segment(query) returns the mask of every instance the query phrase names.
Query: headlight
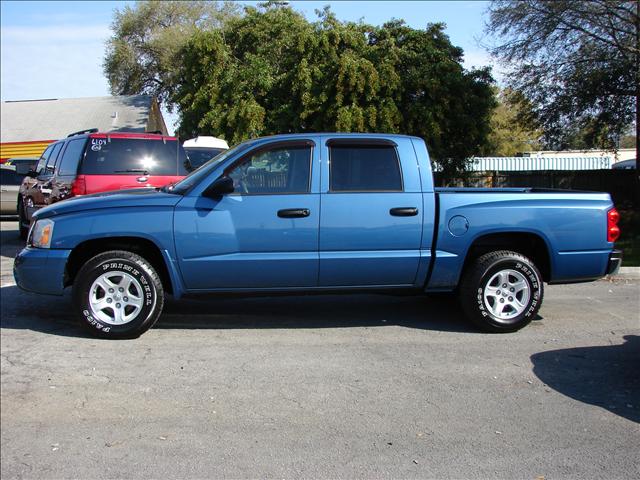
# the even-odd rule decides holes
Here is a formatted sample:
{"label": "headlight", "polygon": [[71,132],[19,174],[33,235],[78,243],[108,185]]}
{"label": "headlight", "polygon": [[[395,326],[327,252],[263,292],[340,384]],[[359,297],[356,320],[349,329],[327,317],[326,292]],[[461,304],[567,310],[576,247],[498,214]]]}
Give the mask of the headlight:
{"label": "headlight", "polygon": [[31,231],[29,244],[34,247],[41,248],[49,248],[51,243],[53,233],[54,225],[54,221],[49,219],[44,219],[40,220],[37,220]]}

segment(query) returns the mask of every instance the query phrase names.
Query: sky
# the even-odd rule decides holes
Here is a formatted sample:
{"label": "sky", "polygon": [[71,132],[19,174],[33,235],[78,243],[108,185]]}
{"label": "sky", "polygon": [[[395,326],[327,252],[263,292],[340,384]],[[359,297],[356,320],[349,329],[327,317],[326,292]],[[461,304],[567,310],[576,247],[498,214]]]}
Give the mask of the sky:
{"label": "sky", "polygon": [[[12,100],[101,96],[110,94],[102,68],[106,40],[111,36],[110,26],[114,9],[133,3],[124,1],[70,2],[41,1],[35,2],[2,0],[0,6],[0,100]],[[403,19],[410,27],[423,28],[429,23],[444,22],[447,26],[445,30],[454,45],[462,47],[465,53],[464,64],[466,68],[492,65],[489,56],[481,46],[488,2],[480,1],[372,1],[291,1],[291,6],[300,11],[310,20],[316,19],[315,11],[329,4],[340,20],[356,21],[361,20],[378,26],[393,18]],[[170,131],[174,129],[177,117],[164,113]],[[258,2],[241,2],[252,5]]]}

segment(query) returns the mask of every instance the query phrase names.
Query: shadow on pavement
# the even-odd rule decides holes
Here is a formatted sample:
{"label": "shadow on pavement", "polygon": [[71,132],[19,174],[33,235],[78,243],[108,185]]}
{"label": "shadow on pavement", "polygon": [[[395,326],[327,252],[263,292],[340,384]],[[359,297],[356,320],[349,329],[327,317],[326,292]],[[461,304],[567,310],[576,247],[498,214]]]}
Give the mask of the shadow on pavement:
{"label": "shadow on pavement", "polygon": [[198,300],[170,301],[165,307],[165,311],[155,328],[213,328],[217,329],[236,328],[331,328],[384,326],[393,325],[426,330],[461,332],[477,332],[465,319],[454,295],[423,296],[397,296],[366,294],[348,295],[312,295]]}
{"label": "shadow on pavement", "polygon": [[556,350],[538,353],[531,357],[534,367],[534,372],[540,380],[560,393],[579,401],[601,407],[615,414],[640,424],[640,336],[629,335],[624,337],[625,343],[616,345],[585,347]]}
{"label": "shadow on pavement", "polygon": [[[401,297],[382,295],[361,294],[357,295],[282,296],[278,297],[232,298],[168,301],[163,314],[154,328],[165,329],[285,329],[364,327],[379,327],[393,325],[426,330],[474,333],[478,331],[465,319],[454,296],[405,296]],[[83,337],[88,336],[76,323],[71,313],[71,298],[67,293],[63,298],[26,293],[14,285],[1,288],[2,311],[0,327],[11,329],[25,329],[63,336]]]}

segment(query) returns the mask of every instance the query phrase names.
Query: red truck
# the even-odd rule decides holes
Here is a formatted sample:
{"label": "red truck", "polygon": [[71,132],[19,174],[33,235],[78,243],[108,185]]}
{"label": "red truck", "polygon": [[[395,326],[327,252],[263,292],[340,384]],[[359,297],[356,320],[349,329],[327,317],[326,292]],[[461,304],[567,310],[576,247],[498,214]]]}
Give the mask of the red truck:
{"label": "red truck", "polygon": [[21,238],[26,238],[33,213],[39,209],[70,197],[116,190],[145,187],[159,187],[178,181],[187,174],[188,161],[185,153],[177,138],[154,133],[102,133],[92,129],[73,133],[67,137],[48,146],[34,169],[20,172],[26,175],[20,187],[17,202]]}

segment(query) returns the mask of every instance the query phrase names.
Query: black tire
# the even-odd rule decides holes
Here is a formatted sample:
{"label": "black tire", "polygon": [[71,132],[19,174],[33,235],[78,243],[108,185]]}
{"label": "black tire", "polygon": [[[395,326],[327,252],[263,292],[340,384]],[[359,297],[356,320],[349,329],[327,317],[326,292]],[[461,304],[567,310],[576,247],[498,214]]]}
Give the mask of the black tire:
{"label": "black tire", "polygon": [[[161,281],[156,271],[148,261],[136,254],[128,251],[115,250],[99,254],[87,261],[80,270],[73,285],[73,302],[80,325],[96,337],[117,339],[126,338],[136,338],[154,325],[160,316],[164,303],[164,293]],[[98,301],[103,299],[111,303],[102,309],[95,309],[91,304],[90,297]],[[101,277],[104,285],[114,284],[111,293],[94,283]],[[129,301],[127,294],[140,306],[127,305],[124,300]],[[123,315],[123,324],[117,324],[116,314]],[[118,291],[118,285],[125,285],[126,291]],[[133,315],[131,319],[125,320],[127,310],[129,315]],[[112,283],[104,283],[105,278]],[[119,278],[121,283],[115,285]],[[122,308],[115,310],[116,305]],[[127,280],[131,285],[126,286]]]}
{"label": "black tire", "polygon": [[26,241],[28,236],[29,228],[25,213],[24,206],[23,202],[21,197],[19,197],[17,203],[18,218],[19,228],[19,234],[20,238]]}
{"label": "black tire", "polygon": [[[473,323],[485,331],[497,333],[514,332],[528,325],[540,309],[543,299],[543,284],[542,277],[538,269],[530,259],[516,252],[503,250],[491,252],[480,257],[467,269],[461,282],[460,297],[465,314]],[[521,282],[525,282],[529,292],[523,289],[516,291]],[[499,290],[506,284],[506,290]],[[503,279],[506,283],[499,285]],[[519,281],[511,283],[513,279]],[[498,285],[494,284],[498,279]]]}

